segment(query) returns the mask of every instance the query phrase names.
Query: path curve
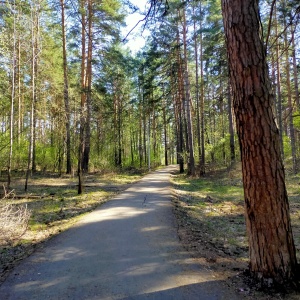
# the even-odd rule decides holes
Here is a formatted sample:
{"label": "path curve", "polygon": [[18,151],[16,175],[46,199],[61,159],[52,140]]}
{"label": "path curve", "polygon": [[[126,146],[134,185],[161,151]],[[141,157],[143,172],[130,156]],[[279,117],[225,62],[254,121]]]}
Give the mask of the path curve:
{"label": "path curve", "polygon": [[222,282],[216,280],[211,272],[195,262],[181,245],[178,239],[175,219],[173,215],[169,185],[169,174],[176,167],[170,166],[151,173],[125,191],[86,216],[72,228],[52,239],[41,248],[15,268],[0,288],[0,300],[19,300],[70,299],[74,300],[89,299],[112,300],[142,300],[146,299],[159,300],[185,300],[240,299],[237,295],[230,292]]}

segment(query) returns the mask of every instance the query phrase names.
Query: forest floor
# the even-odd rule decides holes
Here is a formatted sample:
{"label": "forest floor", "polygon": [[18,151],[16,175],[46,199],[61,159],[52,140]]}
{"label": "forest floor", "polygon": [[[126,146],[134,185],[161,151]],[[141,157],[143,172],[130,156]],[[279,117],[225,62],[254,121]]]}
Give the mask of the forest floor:
{"label": "forest floor", "polygon": [[[289,291],[280,291],[273,289],[262,289],[260,285],[251,280],[247,274],[248,256],[248,246],[244,216],[244,209],[243,190],[241,170],[241,164],[237,164],[229,169],[210,170],[203,178],[193,178],[177,173],[173,174],[171,180],[173,184],[174,198],[174,208],[178,223],[178,234],[183,244],[202,265],[206,265],[218,275],[221,280],[226,280],[227,284],[235,289],[247,298],[264,300],[269,299],[289,299],[293,300],[300,299],[300,293]],[[289,196],[291,217],[298,261],[300,261],[300,175],[291,175],[287,170],[287,178],[286,182]]]}
{"label": "forest floor", "polygon": [[[65,175],[59,177],[57,174],[42,174],[36,173],[29,181],[27,192],[24,192],[24,175],[14,176],[11,186],[11,192],[3,191],[8,195],[5,197],[1,196],[0,201],[0,284],[4,281],[10,271],[15,265],[35,251],[35,249],[50,238],[69,228],[73,225],[85,214],[92,211],[100,205],[108,201],[112,197],[128,188],[131,184],[139,180],[146,173],[141,171],[133,172],[135,170],[124,173],[108,172],[103,174],[97,173],[86,175],[84,179],[84,192],[81,196],[77,194],[78,182],[76,177]],[[29,212],[30,216],[25,229],[23,223],[23,221]],[[4,186],[6,177],[1,175],[0,181]],[[21,210],[13,208],[15,207],[21,208]]]}
{"label": "forest floor", "polygon": [[[200,264],[205,265],[230,286],[249,299],[300,299],[300,295],[293,293],[287,295],[271,289],[266,293],[248,279],[244,272],[247,268],[248,257],[247,242],[244,219],[243,192],[241,177],[241,168],[238,163],[232,169],[211,170],[202,178],[191,178],[176,172],[171,177],[173,196],[174,211],[178,221],[178,233],[181,241],[188,251],[198,260]],[[15,230],[6,234],[0,234],[0,284],[19,261],[30,255],[43,242],[72,226],[80,217],[129,187],[134,182],[140,179],[143,174],[118,174],[112,172],[108,174],[89,174],[85,179],[85,194],[77,196],[77,179],[67,176],[59,177],[52,174],[36,174],[30,181],[28,192],[24,194],[24,181],[22,177],[14,178],[12,186],[13,191],[7,199],[0,200],[0,206],[4,206],[10,203],[26,206],[30,214],[29,225],[25,234],[21,237],[11,233],[21,231]],[[300,261],[300,199],[299,192],[300,176],[287,175],[287,183],[293,228],[298,258]],[[4,222],[5,218],[1,217],[0,222]],[[1,229],[4,224],[0,224]]]}

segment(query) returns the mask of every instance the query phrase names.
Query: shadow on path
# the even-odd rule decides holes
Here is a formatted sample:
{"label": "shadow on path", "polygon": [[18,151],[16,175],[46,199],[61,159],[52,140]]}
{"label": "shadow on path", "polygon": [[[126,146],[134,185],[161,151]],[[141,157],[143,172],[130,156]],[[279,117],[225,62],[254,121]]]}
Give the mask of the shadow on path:
{"label": "shadow on path", "polygon": [[61,299],[113,299],[134,300],[153,299],[157,300],[176,299],[240,299],[235,294],[230,292],[222,282],[216,280],[211,272],[203,267],[198,265],[181,246],[178,240],[175,220],[173,215],[169,185],[169,172],[175,170],[173,166],[152,173],[146,176],[139,182],[82,219],[77,225],[49,241],[44,246],[18,266],[10,275],[0,288],[0,300],[22,299],[26,300]]}

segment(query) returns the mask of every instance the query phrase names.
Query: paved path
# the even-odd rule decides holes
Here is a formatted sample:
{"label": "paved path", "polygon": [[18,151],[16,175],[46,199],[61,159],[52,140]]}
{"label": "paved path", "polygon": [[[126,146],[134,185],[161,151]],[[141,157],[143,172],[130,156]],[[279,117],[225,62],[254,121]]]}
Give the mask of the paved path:
{"label": "paved path", "polygon": [[0,288],[0,300],[7,300],[11,299],[38,300],[51,299],[60,300],[69,299],[76,300],[87,299],[114,300],[118,299],[127,300],[142,300],[146,299],[161,300],[172,300],[241,299],[230,293],[222,282],[216,281],[210,271],[198,265],[181,246],[177,236],[176,223],[173,214],[169,186],[169,172],[175,168],[171,166],[152,173],[146,176],[127,190],[88,215],[75,226],[51,240],[18,266],[14,270]]}

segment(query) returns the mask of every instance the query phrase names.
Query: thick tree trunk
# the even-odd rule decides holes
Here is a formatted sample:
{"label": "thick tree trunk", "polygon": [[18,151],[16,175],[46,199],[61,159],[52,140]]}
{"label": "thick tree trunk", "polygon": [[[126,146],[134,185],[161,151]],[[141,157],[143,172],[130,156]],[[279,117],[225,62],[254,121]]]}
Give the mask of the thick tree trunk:
{"label": "thick tree trunk", "polygon": [[276,282],[281,284],[294,278],[297,264],[289,213],[289,207],[285,183],[284,169],[280,151],[279,132],[274,120],[273,108],[273,99],[266,61],[265,52],[260,36],[259,29],[259,23],[258,0],[222,0],[222,8],[230,72],[238,134],[241,148],[244,190],[245,194],[246,222],[249,240],[250,258],[250,271],[256,278]]}

